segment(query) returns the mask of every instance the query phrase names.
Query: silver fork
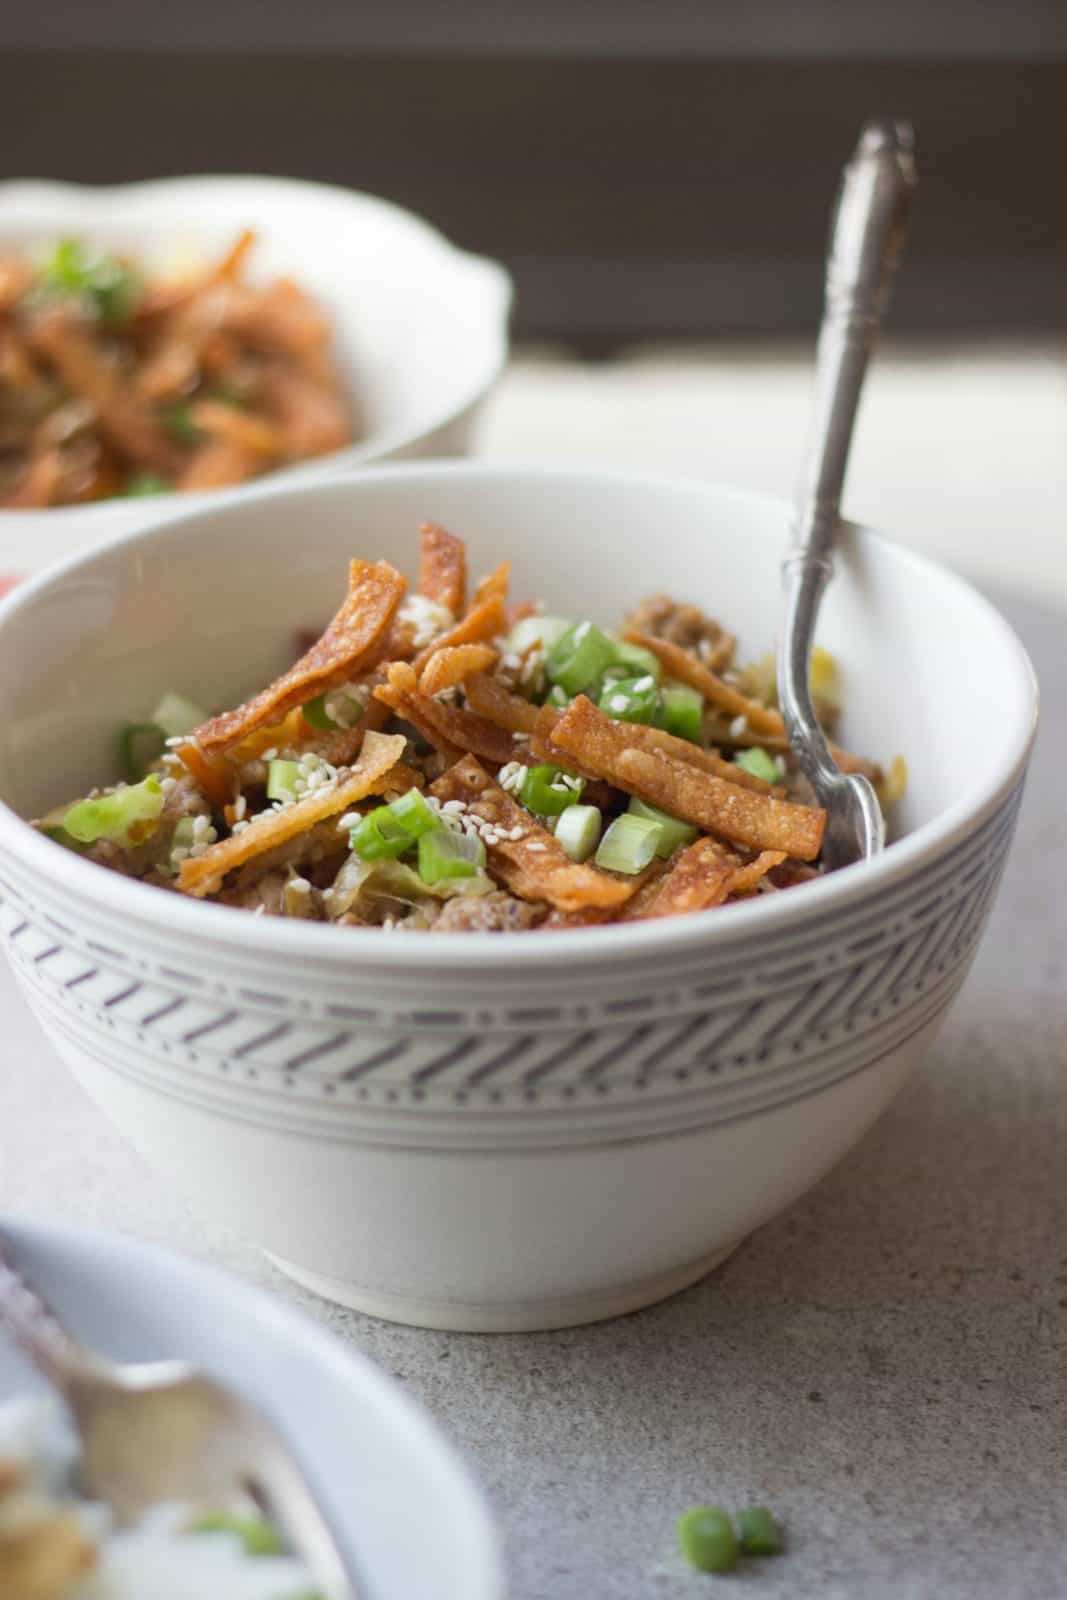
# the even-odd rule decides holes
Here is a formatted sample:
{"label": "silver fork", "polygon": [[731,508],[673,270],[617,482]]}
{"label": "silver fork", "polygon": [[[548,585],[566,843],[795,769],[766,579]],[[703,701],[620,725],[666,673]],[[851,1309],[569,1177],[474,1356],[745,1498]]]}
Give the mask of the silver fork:
{"label": "silver fork", "polygon": [[129,1522],[158,1502],[188,1500],[225,1508],[240,1498],[251,1498],[279,1528],[292,1550],[305,1560],[317,1584],[330,1600],[361,1600],[356,1579],[293,1457],[268,1421],[243,1399],[185,1363],[174,1361],[120,1365],[106,1360],[74,1340],[15,1266],[0,1235],[0,1321],[67,1402],[81,1442],[80,1484],[87,1497],[109,1504],[120,1523]]}
{"label": "silver fork", "polygon": [[839,507],[852,432],[866,368],[905,239],[912,192],[916,182],[911,129],[904,123],[873,121],[864,126],[853,158],[845,170],[834,219],[826,268],[825,307],[818,343],[812,417],[789,554],[784,562],[785,616],[778,652],[779,703],[792,749],[828,815],[822,857],[830,868],[872,857],[884,847],[884,821],[872,784],[860,775],[845,776],[838,768],[816,720],[809,689],[809,666],[818,608],[832,573],[832,556],[840,525]]}

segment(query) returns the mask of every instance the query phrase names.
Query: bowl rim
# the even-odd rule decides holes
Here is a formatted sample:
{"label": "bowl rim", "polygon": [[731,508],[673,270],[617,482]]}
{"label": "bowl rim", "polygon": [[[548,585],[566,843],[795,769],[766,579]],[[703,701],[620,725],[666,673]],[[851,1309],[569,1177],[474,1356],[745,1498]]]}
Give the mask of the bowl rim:
{"label": "bowl rim", "polygon": [[[960,800],[891,846],[874,861],[853,864],[805,886],[802,893],[764,897],[722,910],[660,920],[555,931],[550,938],[501,938],[469,931],[433,941],[425,933],[352,928],[343,931],[324,925],[248,915],[239,909],[168,894],[79,858],[38,833],[0,797],[0,851],[11,851],[30,871],[65,885],[115,918],[117,927],[136,922],[164,930],[171,937],[238,947],[249,960],[284,957],[337,966],[430,973],[456,967],[529,972],[572,968],[578,954],[604,959],[681,954],[695,947],[711,950],[762,932],[767,939],[870,898],[938,860],[994,814],[1023,778],[1037,729],[1038,681],[1027,652],[1010,624],[976,587],[950,569],[862,525],[846,523],[855,534],[909,569],[918,585],[932,574],[994,625],[1029,697],[1029,713],[999,751],[994,776],[973,796]],[[669,495],[680,491],[705,495],[721,506],[748,505],[787,514],[789,503],[776,496],[691,477],[563,463],[494,461],[436,461],[375,465],[355,473],[297,485],[255,485],[235,492],[224,510],[272,498],[308,499],[317,495],[355,493],[378,484],[464,479],[473,484],[504,479],[533,487],[546,480],[625,487]],[[175,514],[146,528],[115,535],[31,578],[0,601],[0,628],[52,586],[107,555],[151,541],[180,538],[185,524],[201,524],[217,513],[215,505]]]}
{"label": "bowl rim", "polygon": [[[113,185],[96,186],[43,178],[0,179],[0,232],[10,207],[37,206],[54,200],[59,207],[76,205],[104,216],[122,200],[176,196],[189,189],[191,205],[206,189],[256,191],[262,202],[269,203],[270,194],[302,195],[308,200],[344,206],[378,216],[403,230],[456,271],[483,280],[487,359],[471,370],[449,405],[429,412],[420,421],[373,432],[328,454],[277,468],[263,479],[275,485],[294,485],[336,475],[411,448],[465,415],[496,385],[508,361],[511,312],[514,304],[514,280],[501,262],[457,244],[429,220],[385,197],[340,185],[259,173],[186,174]],[[95,523],[114,515],[114,499],[83,504],[0,512],[0,529],[10,517],[26,526],[38,521],[42,528],[79,521]],[[160,513],[172,506],[193,510],[232,501],[244,486],[183,495],[174,490],[152,501]]]}
{"label": "bowl rim", "polygon": [[[167,1245],[118,1229],[58,1219],[22,1209],[0,1209],[0,1227],[20,1250],[58,1252],[89,1264],[91,1271],[109,1280],[139,1282],[142,1267],[156,1269],[184,1288],[193,1302],[214,1296],[220,1304],[240,1304],[282,1349],[289,1339],[308,1352],[315,1368],[327,1375],[332,1385],[353,1391],[396,1434],[403,1434],[410,1456],[418,1455],[430,1468],[438,1490],[447,1481],[454,1510],[463,1509],[465,1556],[471,1567],[462,1576],[480,1600],[502,1600],[505,1585],[501,1538],[474,1463],[425,1406],[358,1347],[347,1343],[303,1309],[266,1287],[246,1281],[240,1274]],[[307,1441],[295,1436],[291,1442],[300,1458],[314,1471],[317,1456]],[[337,1529],[343,1542],[358,1562],[358,1540],[343,1527]],[[253,1403],[263,1404],[263,1396],[249,1395]]]}

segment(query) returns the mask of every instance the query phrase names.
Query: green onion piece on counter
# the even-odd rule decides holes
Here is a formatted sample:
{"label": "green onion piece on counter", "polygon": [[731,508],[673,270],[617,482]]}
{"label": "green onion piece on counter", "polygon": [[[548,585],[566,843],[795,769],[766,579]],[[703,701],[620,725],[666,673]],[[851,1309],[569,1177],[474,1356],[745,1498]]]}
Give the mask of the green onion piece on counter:
{"label": "green onion piece on counter", "polygon": [[273,759],[268,763],[267,798],[274,801],[295,801],[298,797],[296,785],[300,775],[300,767],[298,762],[286,759]]}
{"label": "green onion piece on counter", "polygon": [[505,640],[504,652],[522,656],[536,645],[546,652],[550,651],[562,637],[573,625],[568,619],[538,614],[522,618],[513,625]]}
{"label": "green onion piece on counter", "polygon": [[350,833],[351,848],[364,862],[397,857],[404,853],[414,845],[414,838],[397,820],[390,806],[383,806],[365,815],[362,820]]}
{"label": "green onion piece on counter", "polygon": [[193,420],[189,402],[179,399],[164,406],[160,414],[164,430],[176,442],[183,445],[195,445],[202,437],[202,433]]}
{"label": "green onion piece on counter", "polygon": [[549,678],[570,694],[577,694],[595,685],[605,670],[615,660],[615,645],[604,633],[587,619],[569,628],[547,652],[546,667]]}
{"label": "green onion piece on counter", "polygon": [[741,1549],[748,1555],[763,1556],[778,1554],[782,1549],[781,1533],[776,1520],[768,1508],[760,1505],[744,1509],[736,1515],[736,1523]]}
{"label": "green onion piece on counter", "polygon": [[89,844],[104,840],[128,847],[142,842],[154,833],[164,807],[164,799],[159,776],[153,772],[139,784],[121,786],[110,793],[79,802],[67,811],[62,822],[64,831],[82,844]]}
{"label": "green onion piece on counter", "polygon": [[328,715],[325,708],[326,695],[323,694],[302,707],[302,714],[306,722],[313,728],[319,731],[335,731],[339,725],[335,720]]}
{"label": "green onion piece on counter", "polygon": [[593,805],[575,804],[566,809],[559,817],[555,829],[555,837],[570,858],[579,863],[586,861],[594,852],[600,839],[603,819],[599,809]]}
{"label": "green onion piece on counter", "polygon": [[123,497],[147,497],[171,492],[174,486],[170,481],[158,474],[148,471],[132,473],[119,493]]}
{"label": "green onion piece on counter", "polygon": [[136,783],[144,777],[148,769],[163,754],[165,747],[165,737],[161,728],[154,723],[128,725],[120,734],[120,751],[122,768],[128,782]]}
{"label": "green onion piece on counter", "polygon": [[543,703],[557,708],[564,709],[570,705],[573,697],[560,685],[556,683],[550,690]]}
{"label": "green onion piece on counter", "polygon": [[540,816],[559,816],[579,800],[585,780],[551,764],[541,764],[527,768],[519,792],[521,803],[529,810]]}
{"label": "green onion piece on counter", "polygon": [[247,1555],[255,1557],[283,1556],[286,1547],[278,1530],[264,1518],[251,1514],[244,1515],[220,1511],[206,1513],[198,1517],[192,1524],[189,1530],[191,1534],[229,1533],[240,1539]]}
{"label": "green onion piece on counter", "polygon": [[658,822],[626,813],[616,818],[607,829],[596,852],[595,863],[599,868],[631,875],[639,873],[650,863],[657,852],[662,831]]}
{"label": "green onion piece on counter", "polygon": [[447,827],[439,827],[432,832],[422,834],[418,840],[418,872],[423,881],[430,885],[446,880],[475,877],[486,862],[485,846],[478,836],[459,832]]}
{"label": "green onion piece on counter", "polygon": [[699,831],[695,826],[683,821],[635,796],[630,798],[628,814],[654,822],[660,827],[661,837],[656,850],[656,855],[665,860],[680,846],[690,844],[697,836]]}
{"label": "green onion piece on counter", "polygon": [[416,840],[424,834],[432,831],[440,826],[440,817],[432,808],[418,789],[413,787],[389,805],[388,809],[395,822],[411,841]]}
{"label": "green onion piece on counter", "polygon": [[625,678],[606,684],[599,698],[599,709],[614,719],[635,723],[650,724],[654,721],[658,708],[659,699],[656,681],[651,675],[647,674],[639,677]]}
{"label": "green onion piece on counter", "polygon": [[734,764],[756,777],[772,784],[780,783],[780,775],[776,762],[764,749],[757,747],[741,750],[734,758]]}
{"label": "green onion piece on counter", "polygon": [[697,691],[674,680],[669,680],[662,686],[659,711],[656,720],[657,726],[677,737],[696,743],[701,741],[704,706],[703,696]]}
{"label": "green onion piece on counter", "polygon": [[662,674],[662,663],[652,651],[624,640],[614,640],[615,659],[618,665],[626,669],[626,676],[651,676],[658,685]]}
{"label": "green onion piece on counter", "polygon": [[167,738],[180,737],[192,732],[207,720],[207,713],[198,705],[180,694],[169,692],[162,698],[152,714],[151,720]]}
{"label": "green onion piece on counter", "polygon": [[676,1525],[678,1541],[682,1553],[692,1566],[701,1572],[720,1573],[731,1571],[736,1564],[738,1553],[737,1537],[729,1516],[723,1509],[713,1506],[695,1506],[680,1515]]}

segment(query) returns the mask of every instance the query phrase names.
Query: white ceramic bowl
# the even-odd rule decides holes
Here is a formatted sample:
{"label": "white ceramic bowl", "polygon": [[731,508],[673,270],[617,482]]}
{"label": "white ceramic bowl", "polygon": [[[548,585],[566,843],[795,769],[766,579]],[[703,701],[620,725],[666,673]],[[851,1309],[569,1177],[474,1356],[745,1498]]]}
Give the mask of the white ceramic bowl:
{"label": "white ceramic bowl", "polygon": [[[122,1235],[4,1215],[0,1223],[17,1261],[75,1335],[117,1360],[186,1359],[238,1390],[275,1421],[297,1456],[373,1600],[501,1600],[504,1588],[497,1542],[484,1499],[462,1459],[419,1406],[366,1358],[348,1349],[307,1317],[221,1271]],[[0,1402],[38,1388],[31,1369],[0,1334]]]}
{"label": "white ceramic bowl", "polygon": [[[254,279],[289,274],[311,290],[330,316],[338,359],[363,431],[352,447],[273,473],[274,481],[320,477],[372,461],[467,454],[477,416],[507,359],[511,281],[499,264],[460,250],[422,219],[382,199],[337,187],[269,177],[217,176],[180,178],[109,188],[31,181],[0,182],[0,251],[38,249],[60,237],[76,235],[106,248],[126,250],[163,269],[219,254],[246,225],[259,235],[250,270]],[[43,511],[0,511],[0,573],[37,571],[111,535],[150,525],[180,509],[230,499],[233,490],[205,495],[120,499]]]}
{"label": "white ceramic bowl", "polygon": [[651,588],[688,596],[729,620],[749,653],[772,645],[788,510],[777,502],[710,486],[608,473],[438,464],[376,470],[350,481],[253,494],[113,545],[20,590],[0,608],[0,922],[26,997],[76,1075],[143,1153],[209,1209],[260,1242],[293,1276],[332,1297],[386,1317],[451,1328],[508,1329],[567,1324],[632,1309],[691,1282],[827,1171],[873,1122],[917,1062],[965,977],[1012,835],[1035,720],[1035,686],[1024,650],[991,605],[959,579],[867,531],[853,529],[825,605],[821,637],[844,663],[847,743],[882,759],[905,751],[912,772],[902,839],[880,859],[770,899],[652,924],[520,936],[387,934],[253,918],[132,883],[66,853],[19,821],[110,777],[115,726],[138,717],[168,685],[212,703],[258,686],[283,663],[294,629],[329,615],[349,555],[387,556],[412,571],[418,521],[432,516],[468,537],[475,572],[510,557],[516,593],[541,595],[551,610],[612,621]]}

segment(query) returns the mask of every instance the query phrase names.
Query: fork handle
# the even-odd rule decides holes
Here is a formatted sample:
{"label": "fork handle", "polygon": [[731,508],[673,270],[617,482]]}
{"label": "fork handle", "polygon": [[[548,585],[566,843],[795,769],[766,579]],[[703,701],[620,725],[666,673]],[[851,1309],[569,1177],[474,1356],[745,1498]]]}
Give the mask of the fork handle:
{"label": "fork handle", "polygon": [[829,565],[838,521],[840,500],[853,426],[864,376],[906,237],[911,198],[916,181],[912,133],[908,124],[874,120],[863,127],[853,158],[845,168],[834,215],[826,267],[824,313],[817,346],[815,386],[807,450],[798,496],[790,561]]}
{"label": "fork handle", "polygon": [[817,722],[808,687],[810,656],[820,602],[832,572],[832,555],[838,531],[840,500],[855,417],[866,369],[905,240],[912,193],[916,182],[911,128],[904,123],[874,121],[864,126],[853,158],[845,169],[832,225],[827,259],[824,313],[817,346],[814,394],[807,448],[796,505],[790,548],[783,564],[785,607],[778,654],[779,702],[788,733],[812,781],[833,781],[838,771]]}
{"label": "fork handle", "polygon": [[12,1259],[4,1239],[0,1235],[0,1328],[6,1329],[47,1380],[69,1397],[79,1381],[96,1376],[100,1368],[94,1357],[69,1335],[39,1293],[24,1277]]}

